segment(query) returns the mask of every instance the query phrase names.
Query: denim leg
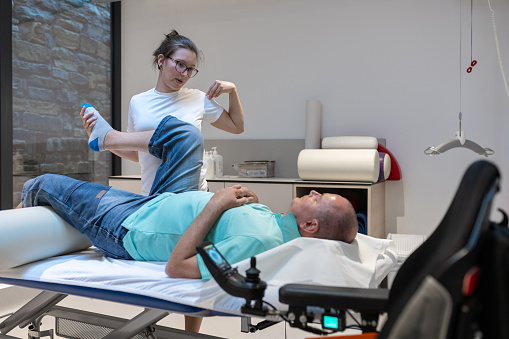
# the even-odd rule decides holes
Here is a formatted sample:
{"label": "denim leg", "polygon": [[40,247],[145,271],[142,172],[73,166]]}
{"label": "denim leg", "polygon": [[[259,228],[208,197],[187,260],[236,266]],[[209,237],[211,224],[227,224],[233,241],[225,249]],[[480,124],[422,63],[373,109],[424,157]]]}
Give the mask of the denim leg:
{"label": "denim leg", "polygon": [[27,181],[24,186],[22,196],[23,207],[40,206],[51,206],[60,217],[73,227],[88,237],[95,246],[109,256],[121,259],[133,259],[123,247],[123,238],[128,231],[120,225],[126,218],[144,204],[150,198],[98,184],[80,181],[64,176],[52,174],[47,174]]}
{"label": "denim leg", "polygon": [[203,162],[203,137],[198,128],[191,124],[182,121],[172,116],[167,116],[160,123],[154,133],[148,145],[150,154],[162,160],[162,163],[157,170],[154,181],[152,185],[150,195],[166,192],[179,193],[187,191],[199,190],[199,183],[200,173]]}

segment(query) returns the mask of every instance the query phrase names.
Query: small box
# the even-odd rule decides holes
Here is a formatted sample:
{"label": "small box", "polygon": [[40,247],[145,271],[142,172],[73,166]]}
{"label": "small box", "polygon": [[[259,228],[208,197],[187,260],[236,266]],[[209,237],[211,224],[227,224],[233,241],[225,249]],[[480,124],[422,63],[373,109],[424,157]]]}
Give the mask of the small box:
{"label": "small box", "polygon": [[246,161],[243,163],[239,164],[239,177],[261,177],[263,178],[274,177],[274,173],[275,161]]}

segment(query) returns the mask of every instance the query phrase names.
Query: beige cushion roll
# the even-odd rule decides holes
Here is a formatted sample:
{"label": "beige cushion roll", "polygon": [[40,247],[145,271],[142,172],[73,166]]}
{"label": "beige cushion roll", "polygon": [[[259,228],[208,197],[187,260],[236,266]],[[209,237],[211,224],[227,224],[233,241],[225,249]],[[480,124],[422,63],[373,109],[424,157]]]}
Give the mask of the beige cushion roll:
{"label": "beige cushion roll", "polygon": [[304,149],[299,153],[298,162],[298,172],[301,179],[306,180],[344,181],[351,182],[377,182],[380,170],[380,163],[379,154],[376,149],[328,149],[308,150]]}
{"label": "beige cushion roll", "polygon": [[14,267],[35,261],[88,248],[92,245],[87,237],[69,225],[50,208],[39,206],[19,209],[6,210],[0,211],[0,270]]}
{"label": "beige cushion roll", "polygon": [[373,137],[363,136],[341,136],[337,137],[327,137],[322,139],[322,149],[378,149],[378,142],[377,138]]}

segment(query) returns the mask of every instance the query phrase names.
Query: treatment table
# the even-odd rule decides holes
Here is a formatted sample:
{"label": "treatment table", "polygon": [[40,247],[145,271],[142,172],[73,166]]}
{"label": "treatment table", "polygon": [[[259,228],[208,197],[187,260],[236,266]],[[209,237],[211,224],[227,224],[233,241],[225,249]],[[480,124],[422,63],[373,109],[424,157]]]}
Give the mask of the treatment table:
{"label": "treatment table", "polygon": [[[111,259],[92,246],[81,250],[53,256],[13,267],[0,270],[0,283],[43,290],[40,294],[0,323],[0,338],[14,338],[8,334],[16,327],[28,327],[29,338],[40,338],[51,337],[55,334],[76,338],[204,338],[208,336],[159,326],[154,324],[171,313],[176,313],[202,317],[215,316],[247,316],[240,311],[246,300],[228,295],[214,280],[184,279],[171,279],[164,274],[165,262],[147,262]],[[378,286],[398,261],[393,243],[389,240],[373,238],[359,234],[352,244],[318,239],[300,238],[256,256],[262,279],[268,284],[264,299],[279,310],[285,310],[288,306],[278,302],[278,291],[281,286],[290,283],[306,283],[319,285],[373,288]],[[129,321],[57,305],[68,295],[74,295],[144,307],[145,311]],[[242,331],[253,331],[283,320],[276,316],[266,316],[265,323],[257,327],[250,324],[249,318],[244,318]],[[56,329],[42,329],[39,325],[43,316],[53,316],[56,320]],[[249,259],[233,265],[242,273],[250,267]],[[39,244],[41,254],[52,243]],[[22,252],[24,247],[17,245],[18,251]],[[65,232],[71,232],[64,224]],[[3,307],[0,299],[0,313]],[[4,211],[0,211],[0,221]]]}

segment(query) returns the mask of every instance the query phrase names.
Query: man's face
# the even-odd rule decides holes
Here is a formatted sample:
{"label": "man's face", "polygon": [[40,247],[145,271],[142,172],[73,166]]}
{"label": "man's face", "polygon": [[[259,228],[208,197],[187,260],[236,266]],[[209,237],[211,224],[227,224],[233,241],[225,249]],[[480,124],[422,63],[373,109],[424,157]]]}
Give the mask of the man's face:
{"label": "man's face", "polygon": [[317,212],[331,208],[338,207],[342,203],[344,198],[338,195],[326,193],[321,194],[313,190],[307,195],[299,198],[294,198],[288,211],[293,214],[297,222],[304,221],[314,218]]}

